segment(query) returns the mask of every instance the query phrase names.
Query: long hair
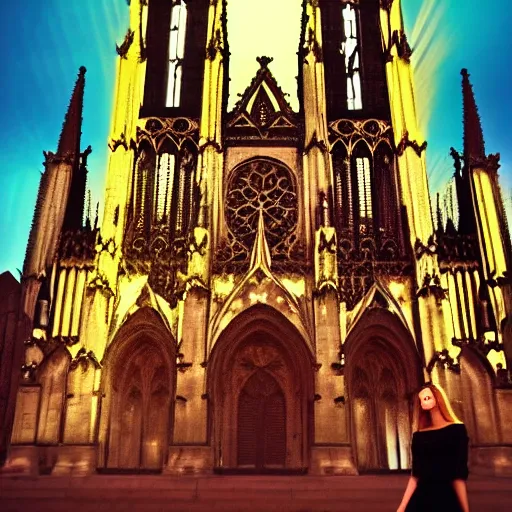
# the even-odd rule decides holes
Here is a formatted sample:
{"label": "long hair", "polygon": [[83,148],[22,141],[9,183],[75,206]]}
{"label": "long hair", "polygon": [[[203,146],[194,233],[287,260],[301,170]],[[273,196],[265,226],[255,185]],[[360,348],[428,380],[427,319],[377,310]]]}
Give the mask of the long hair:
{"label": "long hair", "polygon": [[423,385],[418,391],[415,396],[414,409],[414,417],[413,430],[415,431],[424,429],[429,427],[432,425],[430,412],[422,409],[418,395],[423,389],[430,389],[432,392],[443,418],[450,423],[462,423],[458,417],[457,417],[452,408],[444,390],[439,386],[429,382]]}

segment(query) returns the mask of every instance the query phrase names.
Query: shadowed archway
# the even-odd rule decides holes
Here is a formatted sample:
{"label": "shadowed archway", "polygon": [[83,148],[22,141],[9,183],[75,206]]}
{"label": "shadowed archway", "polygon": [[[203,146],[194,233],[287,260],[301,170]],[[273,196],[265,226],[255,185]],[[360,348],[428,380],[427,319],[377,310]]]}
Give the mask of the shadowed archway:
{"label": "shadowed archway", "polygon": [[345,343],[346,373],[346,381],[350,419],[351,442],[359,472],[369,472],[406,469],[410,468],[411,410],[415,393],[422,380],[421,364],[412,337],[395,315],[385,309],[374,308],[363,315]]}
{"label": "shadowed archway", "polygon": [[305,342],[292,324],[281,314],[269,306],[257,305],[245,311],[233,320],[224,331],[215,345],[208,364],[208,387],[210,399],[210,428],[215,457],[215,469],[219,472],[261,473],[275,472],[282,473],[307,471],[312,434],[313,374],[313,358]]}
{"label": "shadowed archway", "polygon": [[470,347],[463,346],[461,353],[460,361],[461,369],[463,414],[463,419],[468,431],[471,446],[494,445],[500,442],[499,420],[497,414],[495,396],[493,392],[493,370],[486,358]]}
{"label": "shadowed archway", "polygon": [[133,315],[121,328],[107,351],[104,360],[105,373],[102,382],[102,389],[104,396],[101,417],[99,442],[100,448],[98,467],[104,470],[141,472],[146,471],[160,471],[166,462],[171,436],[171,429],[176,377],[175,370],[175,343],[171,335],[156,312],[149,308],[142,308]]}

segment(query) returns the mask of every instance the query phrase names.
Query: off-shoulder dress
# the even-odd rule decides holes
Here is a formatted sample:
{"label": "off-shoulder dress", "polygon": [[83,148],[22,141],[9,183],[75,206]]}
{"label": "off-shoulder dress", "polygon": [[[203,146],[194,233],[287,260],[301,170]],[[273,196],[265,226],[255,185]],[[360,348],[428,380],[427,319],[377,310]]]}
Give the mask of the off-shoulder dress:
{"label": "off-shoulder dress", "polygon": [[458,512],[462,510],[453,486],[453,481],[459,479],[466,480],[468,476],[468,435],[463,423],[453,423],[439,429],[418,431],[413,434],[412,443],[412,475],[418,478],[417,487],[406,508],[406,512]]}

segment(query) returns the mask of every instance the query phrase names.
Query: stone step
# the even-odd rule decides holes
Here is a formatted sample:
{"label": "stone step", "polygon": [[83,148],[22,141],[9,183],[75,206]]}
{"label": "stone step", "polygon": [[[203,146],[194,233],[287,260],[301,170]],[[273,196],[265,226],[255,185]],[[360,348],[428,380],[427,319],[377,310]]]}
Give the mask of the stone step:
{"label": "stone step", "polygon": [[[165,511],[174,511],[279,512],[365,512],[395,510],[402,496],[407,480],[407,475],[345,477],[271,476],[221,476],[181,477],[121,475],[94,475],[80,478],[43,476],[34,478],[26,477],[0,477],[0,510],[16,512],[61,512],[95,512],[138,511],[142,512]],[[468,488],[472,512],[509,512],[512,508],[512,479],[506,478],[481,479],[469,479]]]}

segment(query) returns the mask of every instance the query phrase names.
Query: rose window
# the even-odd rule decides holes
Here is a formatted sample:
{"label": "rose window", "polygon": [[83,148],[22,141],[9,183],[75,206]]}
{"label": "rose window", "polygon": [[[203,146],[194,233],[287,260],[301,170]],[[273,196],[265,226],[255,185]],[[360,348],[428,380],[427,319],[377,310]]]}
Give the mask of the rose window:
{"label": "rose window", "polygon": [[263,159],[257,159],[243,164],[235,170],[231,178],[226,199],[226,218],[232,241],[231,248],[239,255],[233,254],[236,259],[244,259],[252,249],[261,209],[265,225],[265,233],[273,258],[285,257],[289,255],[289,251],[295,240],[295,233],[298,215],[297,206],[297,196],[294,181],[288,168],[283,164],[274,161]]}

